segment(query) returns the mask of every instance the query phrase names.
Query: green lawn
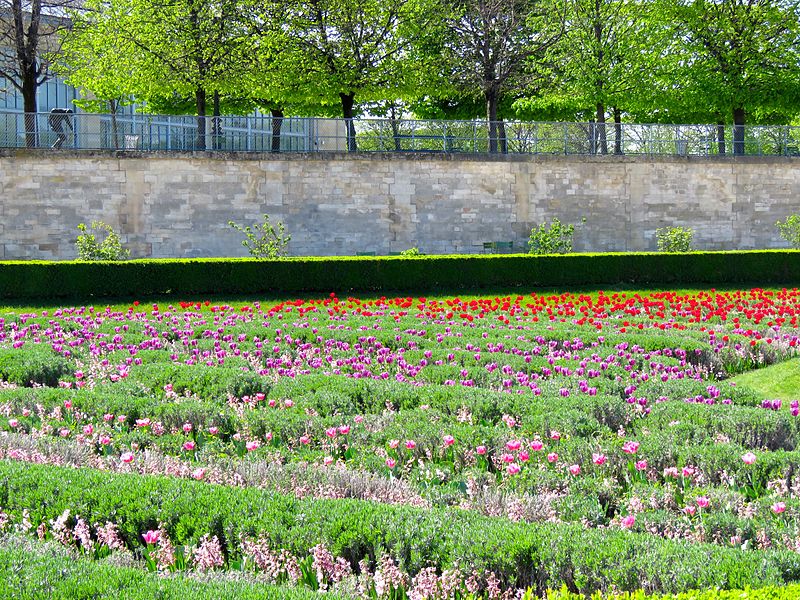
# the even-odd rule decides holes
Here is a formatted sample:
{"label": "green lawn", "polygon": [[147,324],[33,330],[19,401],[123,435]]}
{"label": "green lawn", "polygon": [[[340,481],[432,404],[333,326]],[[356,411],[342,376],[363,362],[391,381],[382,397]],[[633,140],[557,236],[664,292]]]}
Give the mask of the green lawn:
{"label": "green lawn", "polygon": [[800,359],[793,359],[764,368],[746,372],[736,376],[729,380],[740,386],[747,386],[765,399],[780,399],[786,401],[800,398]]}

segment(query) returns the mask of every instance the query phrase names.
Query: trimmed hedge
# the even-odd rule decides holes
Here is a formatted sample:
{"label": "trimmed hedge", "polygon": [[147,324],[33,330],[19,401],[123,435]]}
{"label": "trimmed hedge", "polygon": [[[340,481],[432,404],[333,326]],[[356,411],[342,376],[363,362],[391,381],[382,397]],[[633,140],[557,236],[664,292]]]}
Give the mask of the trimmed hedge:
{"label": "trimmed hedge", "polygon": [[514,523],[458,510],[420,509],[352,500],[304,500],[252,488],[229,488],[189,481],[138,475],[117,475],[95,471],[0,461],[0,505],[18,518],[23,508],[29,509],[32,522],[54,519],[66,509],[92,523],[115,520],[125,541],[132,547],[141,546],[141,533],[162,523],[175,544],[194,543],[205,533],[218,535],[227,556],[237,556],[239,536],[267,533],[273,543],[300,556],[321,542],[354,564],[364,558],[372,560],[388,550],[411,575],[428,565],[444,568],[458,565],[496,571],[504,582],[519,587],[534,587],[538,593],[564,585],[583,594],[614,589],[634,591],[644,585],[653,592],[679,592],[697,588],[742,588],[748,585],[765,586],[800,581],[800,555],[789,551],[747,551],[710,545],[671,541],[622,530],[594,530],[572,525]]}
{"label": "trimmed hedge", "polygon": [[490,287],[636,284],[640,285],[735,284],[749,282],[764,284],[785,283],[800,280],[800,250],[701,252],[681,254],[653,253],[610,253],[543,256],[522,255],[391,257],[303,257],[280,260],[233,259],[156,259],[115,262],[43,261],[0,262],[0,298],[88,297],[93,296],[139,297],[157,295],[289,293],[343,291],[424,290]]}
{"label": "trimmed hedge", "polygon": [[[55,545],[4,539],[0,544],[0,597],[18,600],[123,598],[127,600],[207,600],[213,598],[235,598],[239,600],[312,600],[321,598],[318,593],[305,588],[283,587],[250,581],[225,579],[221,576],[218,581],[204,581],[181,575],[164,577],[137,568],[120,566],[83,557],[77,557]],[[337,600],[342,597],[336,594],[325,594],[326,600]]]}

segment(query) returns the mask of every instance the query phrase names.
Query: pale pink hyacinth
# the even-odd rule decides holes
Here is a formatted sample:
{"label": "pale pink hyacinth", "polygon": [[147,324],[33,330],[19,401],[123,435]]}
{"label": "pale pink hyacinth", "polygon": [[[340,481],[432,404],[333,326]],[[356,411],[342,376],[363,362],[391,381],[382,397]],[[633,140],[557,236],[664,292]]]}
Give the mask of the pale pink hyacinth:
{"label": "pale pink hyacinth", "polygon": [[777,514],[781,514],[782,513],[786,510],[786,506],[785,502],[781,501],[778,502],[772,505],[771,509],[772,509],[773,513]]}
{"label": "pale pink hyacinth", "polygon": [[196,570],[205,571],[224,566],[224,559],[221,546],[216,535],[211,537],[207,534],[200,539],[199,547],[192,553],[192,560]]}
{"label": "pale pink hyacinth", "polygon": [[125,452],[121,454],[120,458],[122,462],[128,464],[134,461],[134,454],[131,452]]}
{"label": "pale pink hyacinth", "polygon": [[592,456],[592,460],[595,465],[601,466],[605,463],[607,459],[606,455],[599,453],[593,453]]}
{"label": "pale pink hyacinth", "polygon": [[741,456],[742,461],[747,465],[751,465],[756,462],[757,458],[757,456],[752,452],[748,452]]}

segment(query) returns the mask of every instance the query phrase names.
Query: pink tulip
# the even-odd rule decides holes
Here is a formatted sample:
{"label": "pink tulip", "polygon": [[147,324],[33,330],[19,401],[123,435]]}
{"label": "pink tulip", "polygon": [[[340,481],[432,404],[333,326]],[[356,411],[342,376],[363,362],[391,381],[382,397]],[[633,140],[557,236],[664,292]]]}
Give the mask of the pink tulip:
{"label": "pink tulip", "polygon": [[485,455],[487,451],[487,450],[486,446],[481,445],[476,448],[476,453],[479,455]]}
{"label": "pink tulip", "polygon": [[521,469],[521,467],[516,463],[512,463],[507,466],[506,470],[509,475],[514,475],[519,473]]}
{"label": "pink tulip", "polygon": [[637,471],[643,471],[647,469],[648,464],[646,460],[640,460],[642,461],[638,461],[635,463],[635,467]]}
{"label": "pink tulip", "polygon": [[113,420],[114,419],[114,415],[109,413],[105,413],[107,414],[104,414],[103,419],[105,422],[109,422]]}
{"label": "pink tulip", "polygon": [[259,446],[260,445],[258,441],[256,440],[252,440],[247,442],[246,441],[245,447],[248,452],[256,450]]}
{"label": "pink tulip", "polygon": [[294,404],[293,400],[289,399],[287,399],[284,401],[284,405],[286,408],[290,408],[294,406]]}
{"label": "pink tulip", "polygon": [[622,527],[628,529],[632,528],[635,522],[635,516],[633,515],[627,515],[622,518],[620,523]]}
{"label": "pink tulip", "polygon": [[550,432],[550,438],[553,440],[560,440],[561,438],[561,433],[555,430]]}
{"label": "pink tulip", "polygon": [[18,427],[19,423],[19,422],[16,418],[12,418],[10,419],[9,419],[8,423],[11,428],[15,428]]}
{"label": "pink tulip", "polygon": [[531,442],[529,446],[531,450],[535,451],[539,451],[543,449],[543,444],[540,440],[536,439]]}
{"label": "pink tulip", "polygon": [[86,435],[92,435],[94,431],[94,429],[93,425],[89,424],[88,424],[83,427],[83,433]]}
{"label": "pink tulip", "polygon": [[500,458],[503,462],[508,463],[512,463],[515,459],[513,454],[507,453],[503,453]]}
{"label": "pink tulip", "polygon": [[683,508],[683,512],[687,515],[689,516],[693,516],[696,512],[696,507],[691,505],[690,505]]}
{"label": "pink tulip", "polygon": [[304,435],[299,438],[300,443],[304,445],[308,445],[310,442],[310,438],[308,435]]}
{"label": "pink tulip", "polygon": [[105,445],[106,446],[111,444],[111,438],[107,435],[102,435],[98,440],[101,445]]}
{"label": "pink tulip", "polygon": [[413,440],[407,440],[405,444],[407,450],[413,450],[416,446],[416,442]]}
{"label": "pink tulip", "polygon": [[334,462],[334,458],[331,456],[325,456],[323,460],[324,465],[326,466],[330,466]]}
{"label": "pink tulip", "polygon": [[451,435],[446,435],[444,436],[443,437],[443,442],[445,446],[450,446],[454,444],[455,440],[455,438]]}
{"label": "pink tulip", "polygon": [[709,498],[704,496],[701,496],[696,498],[696,502],[699,508],[706,508],[709,506],[710,502]]}
{"label": "pink tulip", "polygon": [[120,459],[125,463],[129,463],[133,462],[134,458],[134,454],[131,452],[125,452],[121,454]]}
{"label": "pink tulip", "polygon": [[190,440],[185,442],[182,447],[184,451],[194,451],[196,447],[196,443]]}
{"label": "pink tulip", "polygon": [[161,533],[157,530],[153,531],[154,530],[150,530],[143,534],[143,538],[146,544],[151,545],[149,544],[154,544],[158,542]]}
{"label": "pink tulip", "polygon": [[777,514],[781,514],[782,513],[786,510],[786,506],[785,502],[780,501],[772,505],[772,509],[773,513]]}
{"label": "pink tulip", "polygon": [[527,451],[523,450],[520,450],[517,455],[519,460],[523,462],[525,462],[529,460],[529,455]]}
{"label": "pink tulip", "polygon": [[690,466],[687,465],[682,468],[682,474],[684,478],[692,477],[696,471],[694,467]]}
{"label": "pink tulip", "polygon": [[680,475],[679,474],[677,467],[668,467],[664,469],[664,477],[671,477],[676,478]]}
{"label": "pink tulip", "polygon": [[388,445],[390,449],[395,449],[399,447],[400,441],[396,439],[391,439],[393,440],[389,440]]}
{"label": "pink tulip", "polygon": [[516,451],[520,449],[521,445],[521,441],[517,440],[511,440],[506,443],[507,450],[512,451]]}
{"label": "pink tulip", "polygon": [[635,454],[638,450],[640,445],[639,442],[633,441],[626,441],[623,445],[622,449],[624,453],[631,454]]}
{"label": "pink tulip", "polygon": [[340,425],[338,428],[338,433],[342,435],[345,435],[349,434],[350,430],[350,426],[348,425]]}
{"label": "pink tulip", "polygon": [[593,453],[592,456],[593,463],[596,465],[601,466],[606,462],[607,458],[604,454],[597,453]]}
{"label": "pink tulip", "polygon": [[359,424],[363,422],[364,418],[363,416],[359,415],[358,415],[354,417],[354,422],[357,424]]}
{"label": "pink tulip", "polygon": [[135,426],[138,427],[142,428],[147,427],[151,425],[151,421],[148,417],[143,419],[137,419],[135,422]]}
{"label": "pink tulip", "polygon": [[193,428],[192,424],[187,422],[182,425],[183,432],[187,434],[191,432]]}
{"label": "pink tulip", "polygon": [[216,436],[219,432],[219,428],[215,426],[212,426],[208,428],[208,434]]}
{"label": "pink tulip", "polygon": [[197,468],[192,472],[192,476],[195,480],[199,480],[198,481],[203,479],[205,474],[205,469],[201,468]]}
{"label": "pink tulip", "polygon": [[757,458],[755,454],[751,452],[748,452],[741,456],[742,461],[747,465],[751,465],[755,462]]}
{"label": "pink tulip", "polygon": [[580,465],[576,464],[574,464],[569,467],[569,471],[572,475],[576,476],[580,474],[581,468],[580,470]]}
{"label": "pink tulip", "polygon": [[551,453],[547,455],[547,461],[551,463],[555,463],[558,459],[558,454],[556,453]]}
{"label": "pink tulip", "polygon": [[331,438],[335,438],[337,434],[337,430],[334,426],[330,428],[326,429],[325,433],[327,437]]}
{"label": "pink tulip", "polygon": [[386,461],[386,465],[389,469],[393,469],[396,465],[396,463],[395,459],[391,458],[387,458]]}

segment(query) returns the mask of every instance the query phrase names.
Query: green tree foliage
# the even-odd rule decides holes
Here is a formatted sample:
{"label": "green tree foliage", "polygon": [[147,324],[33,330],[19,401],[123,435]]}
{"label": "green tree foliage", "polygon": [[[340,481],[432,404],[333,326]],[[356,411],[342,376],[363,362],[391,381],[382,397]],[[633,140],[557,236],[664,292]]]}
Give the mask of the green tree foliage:
{"label": "green tree foliage", "polygon": [[390,100],[401,97],[418,87],[420,72],[412,59],[412,45],[425,35],[426,26],[432,17],[432,3],[427,0],[278,0],[267,4],[263,20],[267,25],[262,32],[266,37],[280,40],[280,52],[274,55],[273,67],[279,77],[293,82],[292,87],[285,87],[279,94],[285,101],[325,106],[340,105],[342,116],[346,119],[348,151],[357,150],[353,119],[357,111],[357,101]]}
{"label": "green tree foliage", "polygon": [[775,222],[781,237],[789,243],[794,249],[800,249],[800,215],[796,214],[792,214],[784,221]]}
{"label": "green tree foliage", "polygon": [[568,0],[567,24],[566,33],[552,51],[556,83],[542,95],[518,102],[518,106],[566,114],[566,119],[592,120],[592,125],[587,131],[590,151],[605,154],[609,151],[606,121],[608,114],[613,115],[615,123],[614,152],[621,153],[621,114],[635,105],[652,68],[653,54],[646,49],[656,44],[658,32],[651,26],[650,5],[634,4],[625,0]]}
{"label": "green tree foliage", "polygon": [[[800,55],[797,42],[800,31],[800,0],[657,0],[657,16],[668,33],[669,45],[662,49],[659,73],[658,97],[653,99],[652,109],[672,114],[673,119],[715,120],[722,124],[733,122],[733,154],[743,154],[745,147],[745,123],[779,114],[784,119],[798,112],[800,100]],[[720,152],[724,154],[724,139],[720,139]]]}
{"label": "green tree foliage", "polygon": [[240,0],[179,0],[167,3],[150,0],[87,0],[85,9],[74,14],[75,30],[66,38],[64,67],[72,84],[81,86],[105,99],[134,95],[141,101],[176,95],[180,97],[194,96],[197,121],[195,148],[206,149],[206,118],[209,98],[227,90],[238,90],[238,76],[244,68],[248,58],[243,55],[244,41],[248,36],[247,24]]}
{"label": "green tree foliage", "polygon": [[667,227],[656,229],[657,246],[659,251],[673,253],[690,251],[694,232],[692,228],[676,227]]}
{"label": "green tree foliage", "polygon": [[286,255],[288,246],[292,236],[285,233],[285,225],[281,222],[277,222],[277,228],[270,223],[270,218],[268,214],[263,214],[263,223],[250,226],[241,226],[230,220],[228,225],[245,236],[242,244],[254,258],[263,259],[277,259]]}
{"label": "green tree foliage", "polygon": [[563,36],[563,3],[556,0],[444,0],[444,38],[441,52],[443,72],[448,74],[456,90],[465,97],[478,97],[483,100],[489,128],[489,152],[505,151],[505,134],[498,110],[505,96],[518,90],[530,88],[542,77],[543,62],[548,50]]}

